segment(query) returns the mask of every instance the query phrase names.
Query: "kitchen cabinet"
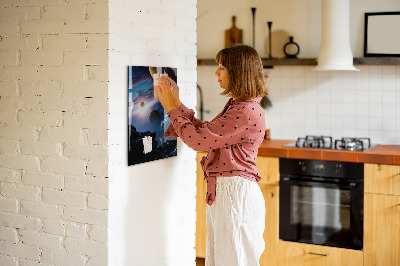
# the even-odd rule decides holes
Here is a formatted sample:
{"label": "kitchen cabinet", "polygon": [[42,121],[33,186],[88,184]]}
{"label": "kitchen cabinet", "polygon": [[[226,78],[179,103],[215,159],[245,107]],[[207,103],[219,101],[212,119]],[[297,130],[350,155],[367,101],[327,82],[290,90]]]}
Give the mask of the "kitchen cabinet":
{"label": "kitchen cabinet", "polygon": [[365,182],[364,211],[364,266],[383,266],[400,265],[400,173],[400,166],[396,165],[370,164],[365,164]]}
{"label": "kitchen cabinet", "polygon": [[400,196],[400,165],[371,164],[364,164],[365,181],[364,179],[365,186],[364,191],[367,193],[373,193],[389,195],[396,195]]}
{"label": "kitchen cabinet", "polygon": [[301,266],[347,266],[363,265],[363,252],[361,251],[341,248],[307,244],[284,241],[279,241],[279,248],[278,265],[281,266],[294,266],[292,265]]}

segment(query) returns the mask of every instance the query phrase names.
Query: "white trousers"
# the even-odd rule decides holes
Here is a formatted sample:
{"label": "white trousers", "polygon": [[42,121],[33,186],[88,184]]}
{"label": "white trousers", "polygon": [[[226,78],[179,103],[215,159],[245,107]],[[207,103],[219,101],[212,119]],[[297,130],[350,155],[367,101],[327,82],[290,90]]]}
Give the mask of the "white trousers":
{"label": "white trousers", "polygon": [[207,206],[206,214],[207,232],[206,259],[206,266],[258,266],[260,257],[265,247],[265,243],[263,237],[265,226],[265,201],[260,188],[256,182],[248,180],[238,176],[232,177],[217,177],[216,182],[216,197],[215,201],[211,206]]}

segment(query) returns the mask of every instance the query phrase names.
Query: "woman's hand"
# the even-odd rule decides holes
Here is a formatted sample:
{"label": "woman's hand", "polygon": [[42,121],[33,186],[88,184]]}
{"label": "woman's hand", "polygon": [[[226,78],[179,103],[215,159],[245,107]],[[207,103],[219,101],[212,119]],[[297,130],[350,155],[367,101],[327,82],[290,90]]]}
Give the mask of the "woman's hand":
{"label": "woman's hand", "polygon": [[179,88],[175,82],[171,78],[167,76],[168,77],[162,77],[162,80],[167,84],[171,84],[172,88],[172,93],[174,105],[177,107],[175,108],[179,108],[181,104],[181,102],[179,98]]}
{"label": "woman's hand", "polygon": [[155,87],[155,89],[158,95],[160,101],[163,107],[167,113],[171,110],[177,108],[175,104],[174,103],[174,97],[172,91],[173,88],[167,85],[165,79],[162,79],[157,87]]}

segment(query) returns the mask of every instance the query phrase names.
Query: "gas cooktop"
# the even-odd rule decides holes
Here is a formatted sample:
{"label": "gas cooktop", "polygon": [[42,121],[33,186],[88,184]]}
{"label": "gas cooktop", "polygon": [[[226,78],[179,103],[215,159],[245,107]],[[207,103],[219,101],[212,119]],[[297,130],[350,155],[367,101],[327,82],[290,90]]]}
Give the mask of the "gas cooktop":
{"label": "gas cooktop", "polygon": [[282,145],[286,147],[309,148],[328,149],[338,150],[361,151],[365,151],[371,148],[376,145],[371,145],[370,138],[344,137],[340,139],[335,139],[334,142],[332,136],[318,136],[308,135],[304,137],[299,137],[296,142],[291,143]]}

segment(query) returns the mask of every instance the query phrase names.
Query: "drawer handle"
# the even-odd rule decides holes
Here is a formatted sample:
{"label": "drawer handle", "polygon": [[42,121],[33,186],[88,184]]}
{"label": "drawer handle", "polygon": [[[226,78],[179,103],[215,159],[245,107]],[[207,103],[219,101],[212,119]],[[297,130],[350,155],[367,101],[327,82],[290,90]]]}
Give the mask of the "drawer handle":
{"label": "drawer handle", "polygon": [[325,256],[329,256],[329,254],[324,254],[318,253],[310,252],[308,253],[312,255]]}

